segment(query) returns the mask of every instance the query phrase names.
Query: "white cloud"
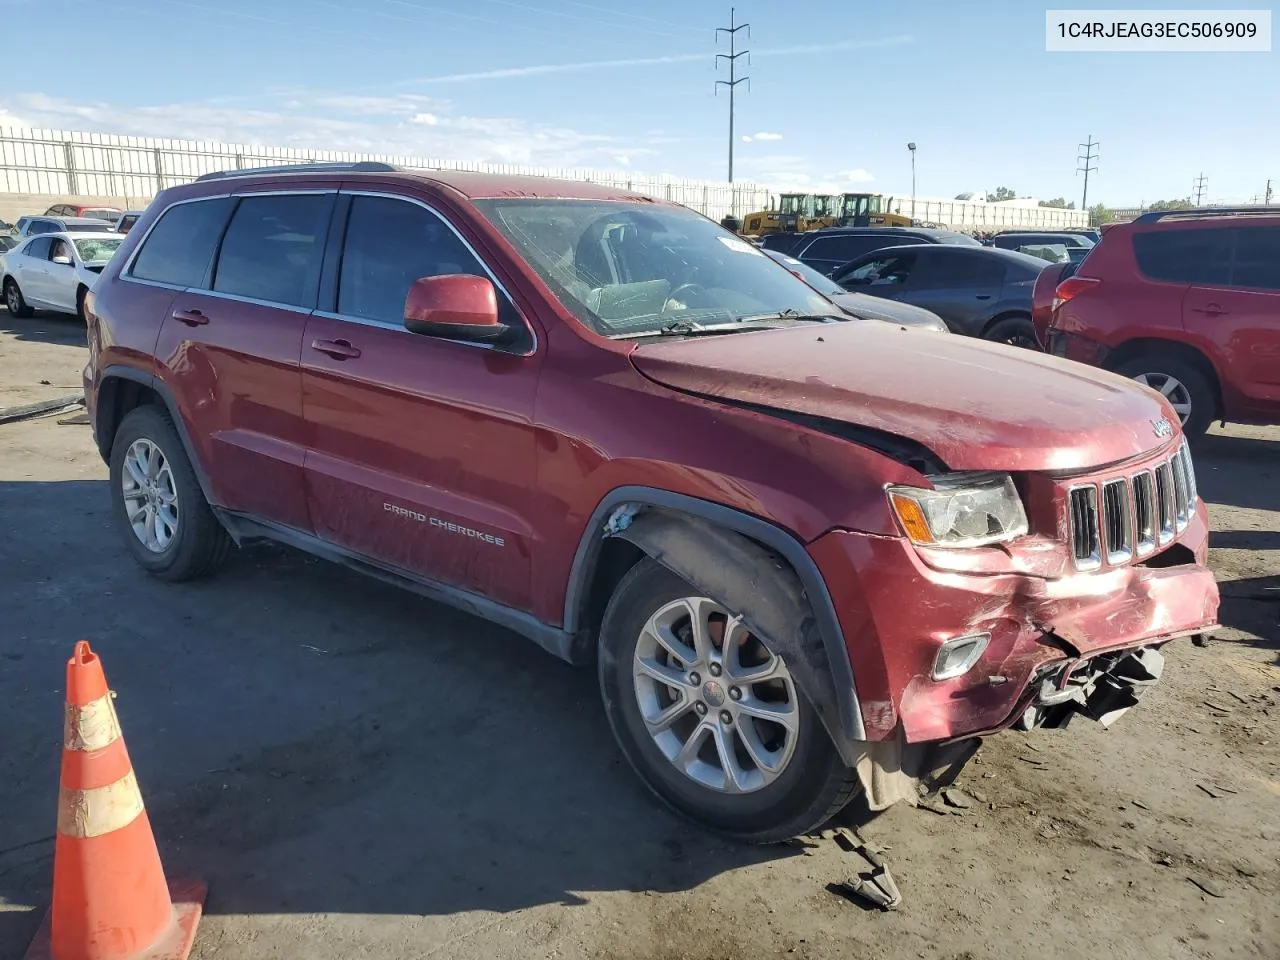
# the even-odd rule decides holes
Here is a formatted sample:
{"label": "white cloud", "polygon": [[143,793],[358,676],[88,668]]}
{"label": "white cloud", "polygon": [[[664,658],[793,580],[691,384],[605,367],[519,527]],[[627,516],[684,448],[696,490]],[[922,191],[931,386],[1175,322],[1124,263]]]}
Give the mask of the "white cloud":
{"label": "white cloud", "polygon": [[296,95],[267,109],[201,101],[127,108],[104,102],[80,103],[34,93],[0,96],[0,125],[110,132],[129,135],[371,153],[441,160],[490,161],[538,166],[603,168],[624,166],[662,155],[658,140],[638,134],[633,138],[596,133],[514,117],[475,116],[456,111],[448,101],[415,94],[375,96]]}
{"label": "white cloud", "polygon": [[783,134],[772,132],[759,132],[753,135],[753,139],[759,141],[779,141],[783,139]]}
{"label": "white cloud", "polygon": [[875,180],[875,176],[865,169],[860,168],[838,172],[836,176],[845,181],[851,183],[867,183]]}

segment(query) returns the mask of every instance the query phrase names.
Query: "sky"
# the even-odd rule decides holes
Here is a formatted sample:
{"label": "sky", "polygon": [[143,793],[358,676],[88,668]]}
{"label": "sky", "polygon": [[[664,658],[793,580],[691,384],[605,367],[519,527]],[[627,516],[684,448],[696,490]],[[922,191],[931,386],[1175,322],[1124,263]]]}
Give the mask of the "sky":
{"label": "sky", "polygon": [[[692,0],[121,0],[0,0],[0,24],[11,59],[0,89],[0,124],[256,144],[658,173],[721,180],[727,177],[728,101],[713,55],[729,50],[714,28],[729,25],[729,3]],[[1195,177],[1205,174],[1207,202],[1246,202],[1273,180],[1280,198],[1280,53],[1046,53],[1045,6],[1021,0],[743,0],[734,15],[751,26],[737,35],[751,55],[738,61],[751,82],[737,86],[734,176],[784,190],[871,191],[903,196],[912,189],[908,141],[917,143],[917,194],[939,197],[1010,187],[1021,197],[1082,199],[1077,156],[1089,136],[1100,143],[1088,200],[1121,207],[1192,195]],[[63,68],[20,70],[25,38],[75,37],[56,46]],[[1212,0],[1184,5],[1166,0],[1155,8],[1206,8]]]}

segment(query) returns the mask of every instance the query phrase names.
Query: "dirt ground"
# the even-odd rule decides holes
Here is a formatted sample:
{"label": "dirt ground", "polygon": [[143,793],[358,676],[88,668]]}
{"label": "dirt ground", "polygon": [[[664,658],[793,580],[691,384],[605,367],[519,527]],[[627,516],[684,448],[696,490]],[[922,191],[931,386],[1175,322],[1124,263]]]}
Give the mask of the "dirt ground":
{"label": "dirt ground", "polygon": [[[906,900],[895,914],[865,910],[828,889],[858,865],[832,842],[752,850],[711,838],[660,810],[622,762],[606,728],[591,673],[566,667],[502,629],[280,547],[247,549],[215,580],[173,587],[149,579],[132,563],[109,523],[106,471],[85,428],[53,417],[0,426],[0,959],[21,957],[49,898],[65,661],[76,638],[89,638],[103,657],[161,850],[171,872],[204,876],[212,890],[193,956],[206,960],[281,958],[575,958],[715,960],[773,958],[1280,958],[1280,429],[1231,428],[1211,436],[1196,457],[1214,528],[1211,559],[1223,588],[1222,633],[1204,649],[1183,641],[1168,647],[1165,680],[1109,732],[1083,720],[1060,732],[991,738],[960,780],[975,802],[954,816],[900,806],[872,820],[855,806],[845,813],[885,854]],[[82,327],[46,314],[19,322],[0,310],[0,408],[61,395],[76,387],[84,356]]]}

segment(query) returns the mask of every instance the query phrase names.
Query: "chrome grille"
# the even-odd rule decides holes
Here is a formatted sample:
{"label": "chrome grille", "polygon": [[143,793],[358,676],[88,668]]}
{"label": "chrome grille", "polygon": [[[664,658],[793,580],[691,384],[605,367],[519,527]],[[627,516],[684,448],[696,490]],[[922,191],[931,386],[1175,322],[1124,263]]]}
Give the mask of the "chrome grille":
{"label": "chrome grille", "polygon": [[1137,556],[1145,556],[1168,544],[1187,527],[1196,510],[1197,487],[1189,449],[1185,441],[1170,458],[1134,475],[1074,486],[1068,491],[1070,539],[1076,567],[1083,570],[1094,569],[1102,565],[1104,556],[1107,564],[1122,564]]}

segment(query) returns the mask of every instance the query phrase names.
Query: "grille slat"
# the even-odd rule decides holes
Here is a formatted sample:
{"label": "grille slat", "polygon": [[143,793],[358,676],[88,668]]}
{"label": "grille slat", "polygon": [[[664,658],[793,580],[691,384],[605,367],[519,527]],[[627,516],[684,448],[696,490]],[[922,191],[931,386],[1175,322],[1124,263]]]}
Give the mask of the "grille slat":
{"label": "grille slat", "polygon": [[1106,534],[1107,559],[1109,563],[1118,563],[1129,559],[1133,552],[1133,521],[1130,509],[1130,496],[1128,480],[1122,478],[1103,484],[1102,491],[1103,524]]}
{"label": "grille slat", "polygon": [[1198,494],[1189,448],[1185,440],[1170,459],[1134,475],[1074,487],[1069,490],[1069,523],[1072,549],[1077,569],[1091,569],[1101,566],[1104,558],[1108,564],[1122,564],[1137,556],[1145,556],[1168,544],[1187,527],[1195,513]]}
{"label": "grille slat", "polygon": [[1156,545],[1157,521],[1154,476],[1150,471],[1145,471],[1133,477],[1133,494],[1136,522],[1136,551],[1140,556],[1150,553]]}
{"label": "grille slat", "polygon": [[1093,486],[1074,488],[1070,492],[1071,522],[1073,549],[1076,566],[1081,569],[1089,569],[1101,565],[1100,536],[1098,518],[1098,499],[1097,488]]}

